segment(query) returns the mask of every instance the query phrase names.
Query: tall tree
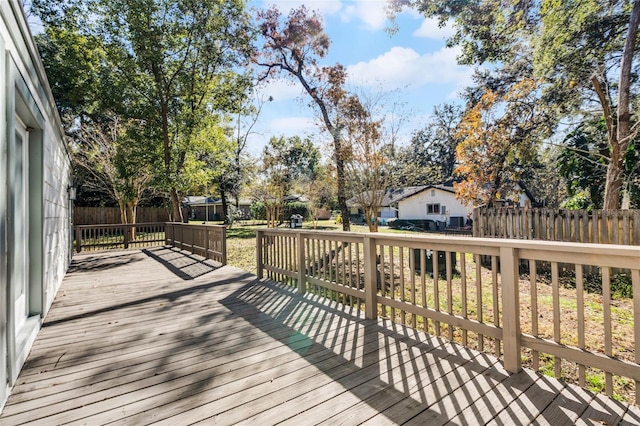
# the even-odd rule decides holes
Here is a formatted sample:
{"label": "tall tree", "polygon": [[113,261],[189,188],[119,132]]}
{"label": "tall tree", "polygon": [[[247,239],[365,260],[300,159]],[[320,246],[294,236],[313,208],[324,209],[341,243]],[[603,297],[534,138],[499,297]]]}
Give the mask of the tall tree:
{"label": "tall tree", "polygon": [[605,122],[601,121],[584,123],[567,134],[564,143],[565,147],[561,151],[558,157],[557,163],[559,174],[566,180],[568,196],[574,199],[583,198],[583,202],[571,203],[585,209],[599,208],[603,203],[607,165],[607,156],[608,152]]}
{"label": "tall tree", "polygon": [[546,116],[555,121],[567,115],[593,115],[592,106],[598,105],[598,115],[604,117],[607,129],[607,140],[609,147],[605,188],[604,209],[617,209],[621,203],[620,191],[624,183],[624,164],[630,145],[640,129],[629,108],[636,94],[637,73],[632,72],[638,61],[635,53],[638,26],[640,22],[640,0],[570,0],[566,1],[548,0],[484,0],[476,2],[439,0],[390,0],[391,8],[397,11],[407,5],[416,8],[425,15],[455,22],[456,33],[448,42],[449,46],[458,45],[462,47],[461,62],[467,64],[492,63],[502,70],[510,70],[503,77],[518,79],[532,77],[540,81],[541,100],[549,111]]}
{"label": "tall tree", "polygon": [[[235,71],[249,60],[253,32],[242,0],[66,0],[61,2],[38,1],[45,22],[63,27],[72,23],[81,33],[101,41],[105,53],[103,82],[106,90],[100,95],[105,108],[115,111],[119,116],[141,120],[146,124],[140,128],[145,132],[150,150],[160,146],[162,175],[159,182],[169,193],[174,221],[181,218],[179,185],[191,152],[189,146],[206,125],[206,116],[231,110],[239,104],[247,81]],[[59,12],[72,10],[75,21],[69,19],[70,14]],[[156,129],[153,135],[145,127]]]}
{"label": "tall tree", "polygon": [[232,123],[233,131],[230,140],[232,144],[233,156],[231,160],[224,164],[218,166],[222,172],[218,174],[215,182],[219,189],[223,212],[225,213],[225,222],[229,216],[228,213],[227,196],[232,196],[235,200],[235,208],[239,209],[239,198],[243,185],[246,183],[249,169],[249,162],[246,158],[245,150],[249,138],[253,131],[254,127],[257,122],[265,102],[269,102],[273,99],[270,97],[266,99],[260,98],[255,98],[252,103],[247,102],[243,102],[235,113],[235,118]]}
{"label": "tall tree", "polygon": [[295,136],[290,138],[278,137],[272,137],[263,150],[260,184],[253,190],[254,196],[257,200],[263,202],[266,208],[268,225],[274,227],[285,219],[282,215],[284,211],[285,197],[289,195],[297,182],[299,182],[312,175],[319,162],[320,156],[319,152],[310,140]]}
{"label": "tall tree", "polygon": [[457,148],[457,162],[456,173],[464,179],[454,185],[458,198],[475,205],[491,203],[500,199],[518,199],[517,185],[524,171],[524,166],[534,158],[537,151],[537,145],[545,131],[545,124],[538,121],[536,109],[536,96],[537,87],[532,80],[525,80],[501,97],[488,90],[476,105],[467,112],[458,127],[456,134],[461,140]]}
{"label": "tall tree", "polygon": [[343,132],[346,125],[343,121],[343,112],[359,101],[355,95],[349,93],[345,90],[346,74],[345,68],[339,64],[329,67],[320,65],[320,60],[326,56],[330,43],[328,36],[324,33],[322,21],[317,12],[309,12],[305,6],[292,10],[286,19],[274,5],[270,9],[257,12],[264,43],[259,52],[257,63],[265,68],[262,79],[267,79],[283,74],[300,83],[319,112],[325,130],[330,134],[333,144],[333,158],[335,162],[337,179],[337,197],[343,220],[343,230],[350,230],[349,213],[346,203],[345,161],[348,154],[349,147],[345,145]]}
{"label": "tall tree", "polygon": [[146,195],[150,195],[149,188],[153,173],[150,163],[144,161],[144,151],[136,140],[126,133],[138,123],[122,124],[117,117],[113,117],[111,121],[100,124],[94,122],[90,123],[85,123],[70,133],[73,139],[71,151],[75,166],[83,169],[85,178],[83,185],[86,189],[106,195],[116,200],[120,208],[121,222],[132,224],[136,222],[136,211],[139,203]]}

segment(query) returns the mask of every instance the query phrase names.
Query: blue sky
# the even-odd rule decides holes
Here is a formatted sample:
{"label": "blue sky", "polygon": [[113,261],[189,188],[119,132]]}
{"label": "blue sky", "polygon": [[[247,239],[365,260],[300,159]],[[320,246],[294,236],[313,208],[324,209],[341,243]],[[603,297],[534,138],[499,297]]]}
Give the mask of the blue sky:
{"label": "blue sky", "polygon": [[[434,106],[447,102],[459,102],[456,95],[471,82],[472,68],[457,65],[456,60],[459,50],[445,48],[445,38],[453,32],[451,25],[441,29],[435,20],[428,20],[414,11],[405,11],[396,18],[400,30],[394,35],[389,35],[385,30],[389,25],[384,8],[386,2],[378,0],[309,0],[305,1],[289,0],[274,1],[252,0],[249,5],[256,8],[266,8],[275,3],[285,16],[291,9],[304,4],[310,9],[319,11],[324,19],[325,30],[332,41],[328,56],[323,60],[323,65],[334,65],[337,61],[347,67],[350,87],[364,92],[396,90],[387,103],[397,102],[404,104],[402,115],[407,118],[399,131],[406,142],[412,132],[424,126]],[[321,146],[328,136],[319,132],[315,111],[308,106],[308,99],[302,94],[301,87],[276,81],[261,90],[264,95],[273,97],[275,101],[265,104],[255,132],[250,138],[248,150],[253,155],[259,155],[265,143],[272,136],[309,136]]]}

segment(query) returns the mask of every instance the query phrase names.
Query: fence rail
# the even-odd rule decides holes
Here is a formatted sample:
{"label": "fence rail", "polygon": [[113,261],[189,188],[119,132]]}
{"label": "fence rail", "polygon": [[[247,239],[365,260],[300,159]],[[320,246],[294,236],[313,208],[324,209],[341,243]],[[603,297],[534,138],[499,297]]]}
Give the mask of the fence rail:
{"label": "fence rail", "polygon": [[212,259],[226,265],[227,261],[226,240],[226,226],[222,225],[195,225],[172,222],[166,224],[166,244],[200,255],[208,259]]}
{"label": "fence rail", "polygon": [[[297,286],[299,293],[312,292],[364,310],[368,318],[385,317],[500,357],[508,371],[517,372],[523,363],[537,370],[552,371],[555,376],[574,381],[584,386],[601,376],[606,394],[619,393],[634,382],[636,403],[640,398],[640,248],[627,246],[459,237],[413,236],[262,229],[257,232],[257,269],[259,278],[265,277]],[[489,266],[482,266],[481,257],[489,257]],[[624,296],[616,296],[621,289],[629,292]]]}
{"label": "fence rail", "polygon": [[504,238],[592,243],[630,245],[640,245],[640,210],[595,210],[591,212],[584,210],[543,209],[535,208],[489,208],[484,207],[474,209],[473,235],[477,237]]}

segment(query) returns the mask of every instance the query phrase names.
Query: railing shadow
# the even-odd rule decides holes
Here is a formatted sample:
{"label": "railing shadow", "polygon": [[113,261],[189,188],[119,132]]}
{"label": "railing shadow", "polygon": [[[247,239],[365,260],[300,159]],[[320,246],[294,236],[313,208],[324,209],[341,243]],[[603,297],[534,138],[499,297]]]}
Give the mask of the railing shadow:
{"label": "railing shadow", "polygon": [[[570,399],[555,399],[557,392],[547,383],[551,380],[528,371],[510,376],[495,359],[489,356],[387,321],[365,320],[359,312],[314,296],[300,297],[284,285],[268,281],[247,284],[221,301],[231,312],[243,317],[262,331],[289,347],[322,371],[332,381],[338,383],[360,401],[344,410],[335,420],[345,424],[353,424],[370,419],[357,417],[363,412],[357,408],[365,404],[383,417],[377,419],[386,423],[442,424],[454,419],[453,423],[486,422],[500,414],[497,424],[517,424],[523,422],[522,412],[534,412],[540,421],[549,421],[553,424],[569,424],[582,415],[591,420],[616,422],[621,419],[607,406],[589,407],[594,395],[586,391],[572,393]],[[309,409],[318,412],[318,418],[324,418],[340,400],[317,390],[309,390],[308,394],[295,397],[311,401]],[[248,420],[267,424],[281,421],[295,414],[275,405]],[[356,336],[327,339],[328,329],[337,323],[356,328]],[[254,317],[267,313],[280,327],[275,329],[270,321],[253,322]],[[568,403],[559,410],[547,410],[549,418],[545,417],[545,410],[563,400]],[[298,384],[290,387],[293,396],[304,392]],[[330,354],[318,363],[317,353]],[[499,402],[494,409],[491,397]],[[336,400],[324,402],[323,397]],[[270,291],[264,293],[265,285]]]}
{"label": "railing shadow", "polygon": [[98,253],[94,255],[83,255],[82,258],[74,258],[71,263],[66,273],[85,272],[96,271],[112,269],[138,262],[144,259],[135,257],[128,253],[111,254],[106,258],[103,253]]}
{"label": "railing shadow", "polygon": [[209,259],[205,259],[200,256],[194,255],[174,247],[166,246],[143,249],[142,252],[153,259],[157,261],[181,279],[186,280],[192,280],[214,271],[224,265]]}

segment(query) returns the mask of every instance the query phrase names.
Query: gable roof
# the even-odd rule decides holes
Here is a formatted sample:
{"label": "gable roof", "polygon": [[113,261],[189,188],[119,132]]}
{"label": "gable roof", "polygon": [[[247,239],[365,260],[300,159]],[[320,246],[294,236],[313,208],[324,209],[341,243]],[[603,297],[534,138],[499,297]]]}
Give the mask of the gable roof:
{"label": "gable roof", "polygon": [[[397,188],[391,188],[386,190],[380,207],[390,207],[402,200],[429,189],[433,188],[443,190],[451,193],[455,193],[453,187],[442,185],[428,185],[426,186],[412,186]],[[358,197],[353,197],[347,200],[347,206],[350,208],[359,206]],[[371,194],[370,190],[362,194],[368,198]]]}
{"label": "gable roof", "polygon": [[408,194],[402,198],[397,201],[399,201],[403,199],[409,198],[425,191],[432,189],[437,189],[448,193],[455,194],[455,190],[452,186],[442,185],[429,185],[421,187],[421,189],[410,194]]}

